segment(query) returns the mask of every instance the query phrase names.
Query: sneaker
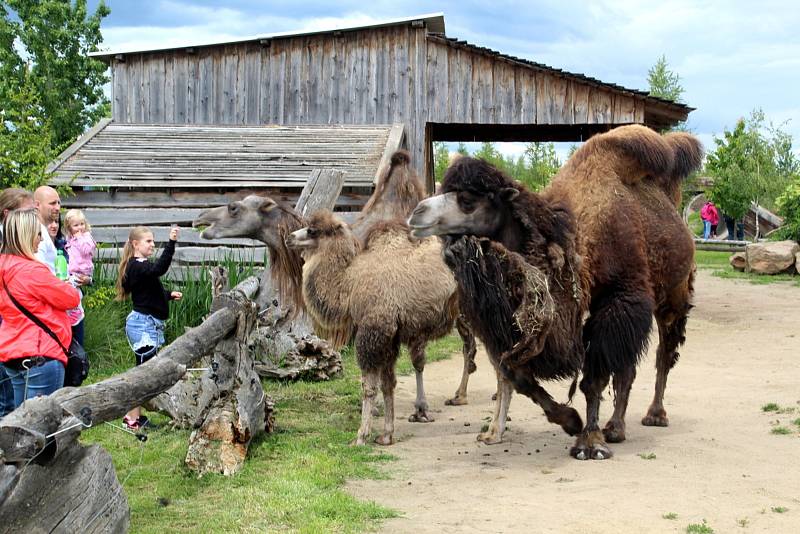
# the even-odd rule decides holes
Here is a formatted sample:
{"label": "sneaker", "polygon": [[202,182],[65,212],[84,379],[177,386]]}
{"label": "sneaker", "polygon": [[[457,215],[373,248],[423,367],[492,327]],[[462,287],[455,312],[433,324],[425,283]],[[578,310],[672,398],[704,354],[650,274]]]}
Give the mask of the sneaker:
{"label": "sneaker", "polygon": [[123,423],[126,428],[133,431],[138,431],[141,427],[140,423],[141,417],[137,420],[135,420],[127,416],[123,417]]}
{"label": "sneaker", "polygon": [[145,416],[141,415],[138,419],[137,422],[139,428],[147,428],[153,430],[158,429],[160,425],[157,425],[151,421]]}

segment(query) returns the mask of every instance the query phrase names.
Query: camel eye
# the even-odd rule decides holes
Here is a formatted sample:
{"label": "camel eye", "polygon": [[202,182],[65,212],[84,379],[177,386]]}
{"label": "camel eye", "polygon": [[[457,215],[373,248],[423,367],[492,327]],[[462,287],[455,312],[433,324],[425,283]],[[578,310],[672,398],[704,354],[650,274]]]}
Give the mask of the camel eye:
{"label": "camel eye", "polygon": [[460,193],[457,198],[459,206],[463,211],[467,212],[471,212],[475,210],[476,206],[476,199],[472,195],[465,193]]}
{"label": "camel eye", "polygon": [[316,238],[319,234],[319,230],[315,228],[308,228],[307,231],[307,236],[310,238]]}
{"label": "camel eye", "polygon": [[228,207],[228,211],[230,215],[235,216],[236,216],[239,210],[239,207],[237,203],[229,203],[227,207]]}

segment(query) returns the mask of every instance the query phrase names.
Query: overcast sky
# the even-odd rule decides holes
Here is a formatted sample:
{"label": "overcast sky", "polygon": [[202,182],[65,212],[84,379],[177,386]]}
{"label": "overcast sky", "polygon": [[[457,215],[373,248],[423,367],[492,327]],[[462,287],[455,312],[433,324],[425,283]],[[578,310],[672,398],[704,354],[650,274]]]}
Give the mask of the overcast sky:
{"label": "overcast sky", "polygon": [[[762,108],[768,119],[793,135],[795,151],[800,149],[800,2],[763,0],[759,2],[686,0],[655,2],[624,0],[594,0],[587,2],[559,0],[497,1],[384,1],[224,0],[105,0],[112,13],[103,21],[104,49],[142,49],[241,38],[264,34],[367,24],[377,21],[438,12],[444,12],[447,35],[508,54],[634,89],[647,90],[647,72],[663,53],[673,71],[679,74],[685,91],[682,99],[697,110],[690,114],[688,127],[713,149],[712,136],[732,127],[739,117],[747,116],[755,108]],[[519,150],[511,145],[506,151]]]}

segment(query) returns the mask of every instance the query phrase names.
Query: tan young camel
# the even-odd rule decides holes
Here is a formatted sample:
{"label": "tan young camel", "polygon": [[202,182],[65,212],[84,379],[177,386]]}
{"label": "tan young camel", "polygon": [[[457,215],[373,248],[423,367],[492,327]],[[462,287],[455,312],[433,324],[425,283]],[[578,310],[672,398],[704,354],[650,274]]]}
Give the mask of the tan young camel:
{"label": "tan young camel", "polygon": [[[354,337],[357,360],[362,373],[362,418],[355,444],[364,445],[370,434],[372,412],[379,386],[383,392],[385,419],[383,433],[376,438],[376,443],[386,445],[393,444],[395,368],[401,344],[408,346],[414,368],[421,368],[424,363],[424,347],[429,341],[448,335],[458,314],[458,300],[454,277],[440,257],[441,245],[435,238],[421,240],[411,239],[408,227],[401,221],[384,221],[374,224],[364,238],[364,248],[346,225],[327,211],[320,211],[311,216],[307,227],[291,233],[287,239],[287,246],[303,251],[305,259],[302,291],[307,310],[317,332],[338,347]],[[420,372],[417,382],[417,402],[425,398]],[[417,414],[422,409],[417,403]]]}
{"label": "tan young camel", "polygon": [[[251,195],[241,200],[204,211],[193,222],[194,227],[205,227],[201,235],[207,239],[246,237],[266,243],[270,256],[270,274],[283,304],[292,306],[295,310],[304,311],[305,307],[302,292],[302,275],[303,259],[299,251],[287,248],[285,242],[287,235],[305,225],[303,217],[290,207],[276,202],[270,197]],[[399,216],[405,218],[423,196],[423,188],[417,176],[411,171],[407,152],[399,151],[392,156],[390,168],[381,177],[374,192],[354,225],[355,233],[363,237],[375,221]],[[467,387],[469,374],[475,370],[474,358],[476,351],[475,337],[460,316],[455,323],[462,340],[463,368],[461,380],[454,397],[444,402],[449,405],[467,404]],[[416,378],[418,384],[417,409],[409,420],[423,422],[432,421],[422,385],[422,376],[424,368],[424,346],[421,346],[422,357],[414,357]],[[432,248],[428,251],[432,261],[441,263],[441,247],[437,250]]]}

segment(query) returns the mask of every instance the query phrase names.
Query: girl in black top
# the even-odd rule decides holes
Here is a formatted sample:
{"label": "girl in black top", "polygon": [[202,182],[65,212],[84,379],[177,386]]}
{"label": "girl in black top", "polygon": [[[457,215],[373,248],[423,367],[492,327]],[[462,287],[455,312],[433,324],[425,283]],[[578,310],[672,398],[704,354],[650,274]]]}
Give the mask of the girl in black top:
{"label": "girl in black top", "polygon": [[[133,304],[133,311],[126,317],[126,335],[135,356],[136,365],[140,365],[154,356],[164,343],[164,327],[169,311],[168,304],[170,300],[180,300],[183,293],[176,291],[168,291],[164,289],[159,278],[167,272],[172,260],[178,235],[178,227],[173,227],[170,232],[169,240],[160,257],[154,262],[148,261],[156,249],[152,232],[145,227],[140,226],[132,229],[123,250],[116,287],[117,291],[117,300],[124,300],[130,294]],[[140,407],[135,407],[125,416],[124,422],[129,429],[136,430],[147,425],[147,418],[140,415]]]}

